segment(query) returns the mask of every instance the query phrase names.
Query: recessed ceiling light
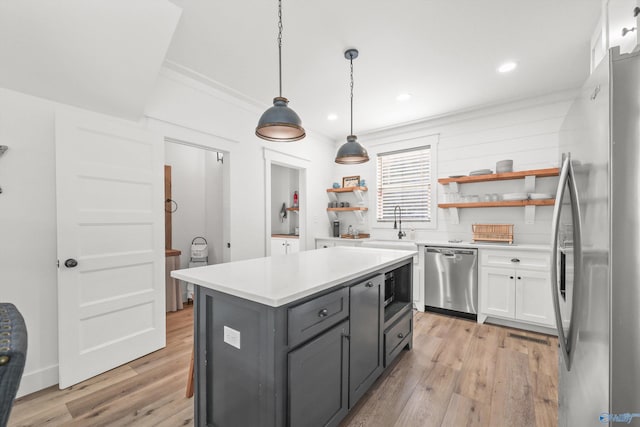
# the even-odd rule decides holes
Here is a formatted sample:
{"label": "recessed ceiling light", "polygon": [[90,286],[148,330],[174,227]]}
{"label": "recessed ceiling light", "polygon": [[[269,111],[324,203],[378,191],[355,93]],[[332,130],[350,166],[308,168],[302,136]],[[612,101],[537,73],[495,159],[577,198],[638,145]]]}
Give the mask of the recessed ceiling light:
{"label": "recessed ceiling light", "polygon": [[518,65],[514,62],[509,61],[511,62],[506,62],[502,64],[498,67],[497,71],[501,73],[507,73],[513,71],[517,66]]}
{"label": "recessed ceiling light", "polygon": [[411,94],[407,93],[401,93],[403,94],[399,94],[396,98],[397,101],[405,101],[410,99],[411,98]]}
{"label": "recessed ceiling light", "polygon": [[337,120],[338,117],[337,114],[332,113],[327,116],[327,120],[328,120],[332,121]]}

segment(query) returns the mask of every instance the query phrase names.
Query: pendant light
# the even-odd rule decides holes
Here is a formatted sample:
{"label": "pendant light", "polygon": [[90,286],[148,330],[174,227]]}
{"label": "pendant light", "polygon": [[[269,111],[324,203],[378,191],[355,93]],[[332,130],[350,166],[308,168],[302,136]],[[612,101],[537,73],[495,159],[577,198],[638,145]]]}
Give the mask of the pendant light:
{"label": "pendant light", "polygon": [[287,106],[289,100],[282,96],[282,56],[281,52],[282,40],[282,1],[278,0],[278,45],[279,67],[279,96],[274,98],[272,107],[268,108],[262,115],[259,120],[255,133],[260,138],[268,141],[277,142],[291,142],[303,139],[307,135],[301,125],[301,120],[295,112]]}
{"label": "pendant light", "polygon": [[350,135],[347,136],[347,142],[340,147],[335,158],[335,162],[341,164],[357,164],[364,163],[369,161],[367,150],[357,141],[357,137],[353,133],[353,88],[354,84],[353,73],[353,59],[357,58],[359,53],[357,49],[348,49],[344,54],[345,58],[350,61],[350,94],[351,122]]}

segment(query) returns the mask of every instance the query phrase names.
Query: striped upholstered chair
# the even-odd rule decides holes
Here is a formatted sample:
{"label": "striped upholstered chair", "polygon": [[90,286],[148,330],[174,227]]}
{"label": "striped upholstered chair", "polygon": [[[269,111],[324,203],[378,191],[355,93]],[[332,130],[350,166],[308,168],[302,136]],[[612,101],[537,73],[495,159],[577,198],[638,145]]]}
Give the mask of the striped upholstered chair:
{"label": "striped upholstered chair", "polygon": [[13,304],[5,303],[0,303],[0,418],[0,426],[7,426],[10,413],[20,382],[24,368],[26,358],[27,344],[27,332],[23,317]]}

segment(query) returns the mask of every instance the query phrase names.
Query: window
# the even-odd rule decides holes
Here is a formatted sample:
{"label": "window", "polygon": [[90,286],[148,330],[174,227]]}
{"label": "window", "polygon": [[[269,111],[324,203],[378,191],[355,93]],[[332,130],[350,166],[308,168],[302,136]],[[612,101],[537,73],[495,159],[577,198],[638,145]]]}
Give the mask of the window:
{"label": "window", "polygon": [[432,222],[432,206],[431,199],[432,195],[431,178],[431,146],[423,146],[410,149],[385,153],[378,153],[377,158],[377,222],[394,221],[394,209],[397,205],[402,209],[402,221]]}

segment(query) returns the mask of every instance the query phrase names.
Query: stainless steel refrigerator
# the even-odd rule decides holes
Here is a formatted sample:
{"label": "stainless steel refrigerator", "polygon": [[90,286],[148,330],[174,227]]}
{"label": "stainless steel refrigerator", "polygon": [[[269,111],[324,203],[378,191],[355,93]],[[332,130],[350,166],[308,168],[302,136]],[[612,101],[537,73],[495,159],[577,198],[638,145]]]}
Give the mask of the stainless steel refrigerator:
{"label": "stainless steel refrigerator", "polygon": [[640,53],[621,55],[615,47],[594,71],[571,106],[560,132],[561,170],[552,227],[552,272],[553,300],[559,334],[559,426],[640,425]]}

